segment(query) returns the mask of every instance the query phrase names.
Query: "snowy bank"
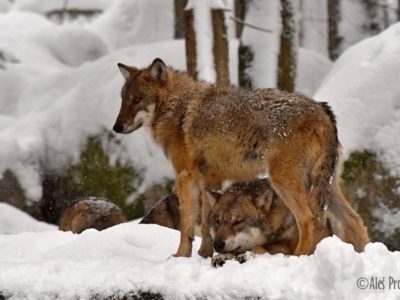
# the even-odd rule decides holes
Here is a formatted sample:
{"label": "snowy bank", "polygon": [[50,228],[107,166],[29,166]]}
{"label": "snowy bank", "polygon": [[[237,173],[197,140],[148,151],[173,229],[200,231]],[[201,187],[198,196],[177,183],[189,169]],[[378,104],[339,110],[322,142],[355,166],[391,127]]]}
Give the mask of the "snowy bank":
{"label": "snowy bank", "polygon": [[[167,258],[174,252],[179,240],[179,232],[155,225],[146,225],[133,222],[112,227],[104,231],[88,230],[78,236],[67,232],[51,231],[36,233],[23,233],[16,235],[0,235],[0,294],[14,296],[10,299],[52,299],[58,297],[64,299],[87,298],[95,294],[100,298],[115,295],[123,295],[130,292],[147,291],[160,294],[168,299],[243,299],[247,297],[260,297],[264,299],[375,299],[399,299],[400,291],[389,287],[389,276],[400,280],[400,252],[389,252],[383,244],[377,243],[367,245],[365,253],[359,254],[354,251],[351,245],[345,244],[335,237],[322,240],[313,256],[287,257],[280,255],[258,255],[242,265],[235,261],[228,262],[221,268],[211,268],[210,259],[200,258],[196,253],[200,242],[196,239],[192,258]],[[373,278],[385,278],[385,288],[377,291],[370,282],[367,289],[357,288],[357,279],[364,277],[369,281]]]}
{"label": "snowy bank", "polygon": [[400,139],[396,138],[400,131],[400,88],[398,75],[400,71],[400,22],[378,35],[362,41],[345,51],[336,62],[315,95],[315,99],[329,102],[337,116],[340,140],[343,144],[346,156],[352,151],[368,149],[378,154],[380,158],[395,175],[400,176]]}
{"label": "snowy bank", "polygon": [[23,232],[39,232],[51,230],[55,230],[56,226],[52,225],[42,222],[38,221],[30,216],[26,213],[6,203],[0,203],[0,234],[15,234]]}

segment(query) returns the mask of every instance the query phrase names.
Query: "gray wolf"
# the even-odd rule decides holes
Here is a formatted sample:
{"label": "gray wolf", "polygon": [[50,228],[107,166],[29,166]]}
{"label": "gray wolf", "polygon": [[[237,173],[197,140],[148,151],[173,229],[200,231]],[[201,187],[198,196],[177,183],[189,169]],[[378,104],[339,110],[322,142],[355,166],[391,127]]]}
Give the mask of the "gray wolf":
{"label": "gray wolf", "polygon": [[295,218],[299,236],[294,255],[309,254],[315,245],[318,238],[314,236],[317,228],[324,228],[326,221],[326,209],[334,191],[340,191],[338,176],[340,169],[340,144],[338,140],[335,117],[327,103],[318,102],[296,93],[289,93],[273,89],[244,90],[236,87],[221,87],[192,79],[186,74],[167,66],[161,59],[157,58],[148,67],[140,69],[122,64],[117,64],[125,80],[121,93],[122,105],[113,129],[115,132],[127,134],[141,127],[149,128],[154,141],[160,146],[171,161],[176,174],[176,189],[180,205],[180,242],[175,256],[191,256],[195,221],[202,196],[202,243],[198,254],[204,257],[212,256],[213,252],[212,242],[206,222],[210,209],[209,203],[212,199],[211,190],[220,190],[225,181],[240,182],[249,182],[267,174],[273,189],[288,208]]}

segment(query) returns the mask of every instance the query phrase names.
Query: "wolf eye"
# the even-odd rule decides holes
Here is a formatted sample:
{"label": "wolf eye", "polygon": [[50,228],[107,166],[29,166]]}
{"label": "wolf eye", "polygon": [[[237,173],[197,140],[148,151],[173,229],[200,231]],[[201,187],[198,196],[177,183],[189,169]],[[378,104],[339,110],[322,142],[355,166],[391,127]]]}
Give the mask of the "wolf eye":
{"label": "wolf eye", "polygon": [[142,98],[140,97],[134,97],[133,101],[134,103],[138,103],[142,101]]}
{"label": "wolf eye", "polygon": [[236,225],[242,224],[240,223],[243,223],[244,220],[242,219],[236,219],[233,223],[234,227]]}

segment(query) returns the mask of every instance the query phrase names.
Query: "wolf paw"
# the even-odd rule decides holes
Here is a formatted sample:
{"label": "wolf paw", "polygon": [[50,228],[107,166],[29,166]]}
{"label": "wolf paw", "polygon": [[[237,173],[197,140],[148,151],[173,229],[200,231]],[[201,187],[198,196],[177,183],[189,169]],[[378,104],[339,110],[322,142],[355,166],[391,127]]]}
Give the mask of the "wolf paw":
{"label": "wolf paw", "polygon": [[235,257],[235,260],[239,262],[241,264],[245,263],[247,260],[247,256],[244,252],[243,254],[240,254]]}
{"label": "wolf paw", "polygon": [[224,265],[227,260],[230,260],[235,258],[235,255],[230,253],[225,253],[227,254],[218,254],[213,257],[211,261],[211,265],[214,267],[220,267]]}

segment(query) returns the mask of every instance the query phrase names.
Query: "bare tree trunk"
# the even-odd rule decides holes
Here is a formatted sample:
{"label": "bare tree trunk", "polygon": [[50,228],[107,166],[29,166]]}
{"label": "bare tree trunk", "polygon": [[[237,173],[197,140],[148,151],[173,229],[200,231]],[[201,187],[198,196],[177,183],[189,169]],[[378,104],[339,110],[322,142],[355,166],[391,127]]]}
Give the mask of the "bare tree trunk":
{"label": "bare tree trunk", "polygon": [[400,0],[398,0],[397,3],[397,20],[400,21]]}
{"label": "bare tree trunk", "polygon": [[64,0],[63,5],[61,18],[60,23],[63,24],[67,16],[67,13],[69,0]]}
{"label": "bare tree trunk", "polygon": [[[240,20],[244,21],[245,16],[246,0],[235,0],[234,9],[235,7],[235,18]],[[236,37],[239,39],[243,30],[243,24],[239,22],[237,22],[235,23],[236,31]]]}
{"label": "bare tree trunk", "polygon": [[[238,81],[240,87],[247,89],[252,89],[252,84],[251,77],[249,73],[249,70],[251,66],[252,62],[254,58],[254,53],[250,46],[244,44],[241,38],[238,51],[238,61],[239,59],[238,68]],[[245,20],[249,5],[251,5],[251,0],[236,0],[235,5],[236,18],[246,21]],[[241,37],[243,29],[243,25],[236,22],[237,33],[238,37]]]}
{"label": "bare tree trunk", "polygon": [[212,12],[213,41],[213,48],[214,62],[216,74],[216,84],[226,87],[230,85],[229,72],[229,46],[227,36],[227,31],[225,23],[224,12],[222,9],[213,9]]}
{"label": "bare tree trunk", "polygon": [[385,29],[389,27],[391,22],[390,23],[389,8],[390,10],[389,4],[387,0],[382,0],[383,2],[382,8],[383,12],[383,29]]}
{"label": "bare tree trunk", "polygon": [[186,5],[187,1],[188,0],[175,0],[174,3],[174,14],[175,18],[174,29],[174,35],[175,39],[179,39],[184,38],[185,34],[185,28],[184,13],[184,9]]}
{"label": "bare tree trunk", "polygon": [[382,26],[384,21],[383,18],[384,17],[383,13],[386,8],[380,0],[362,0],[367,17],[368,15],[367,21],[365,25],[365,29],[368,33],[370,35],[375,35],[379,33],[383,30],[383,26]]}
{"label": "bare tree trunk", "polygon": [[185,38],[186,58],[187,72],[192,78],[197,79],[197,62],[196,56],[197,58],[196,43],[196,36],[194,28],[194,14],[193,10],[187,10],[184,12],[185,26]]}
{"label": "bare tree trunk", "polygon": [[293,10],[293,6],[291,0],[281,0],[281,9],[282,29],[280,39],[280,48],[278,60],[278,76],[277,85],[279,89],[284,91],[293,92],[295,89],[296,69],[297,65],[297,53],[296,32],[296,28]]}
{"label": "bare tree trunk", "polygon": [[340,10],[341,0],[328,0],[328,50],[329,56],[331,60],[336,60],[340,54],[340,50],[342,41],[343,41],[343,37],[340,36],[339,31],[339,24],[341,20],[341,8]]}

